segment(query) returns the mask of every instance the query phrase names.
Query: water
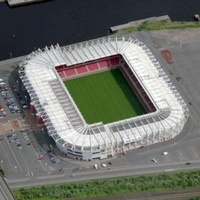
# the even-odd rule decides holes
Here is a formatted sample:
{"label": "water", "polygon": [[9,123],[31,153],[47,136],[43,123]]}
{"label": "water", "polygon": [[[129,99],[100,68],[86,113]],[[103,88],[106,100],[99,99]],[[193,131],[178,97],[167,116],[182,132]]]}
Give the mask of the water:
{"label": "water", "polygon": [[1,26],[0,33],[0,60],[8,59],[9,58],[28,54],[37,47],[42,48],[47,45],[59,43],[61,46],[95,38],[107,35],[109,27],[125,23],[131,21],[141,19],[148,17],[164,15],[168,14],[172,20],[188,21],[192,21],[194,13],[200,13],[200,0],[53,0],[43,3],[10,9],[5,3],[0,3],[0,22]]}

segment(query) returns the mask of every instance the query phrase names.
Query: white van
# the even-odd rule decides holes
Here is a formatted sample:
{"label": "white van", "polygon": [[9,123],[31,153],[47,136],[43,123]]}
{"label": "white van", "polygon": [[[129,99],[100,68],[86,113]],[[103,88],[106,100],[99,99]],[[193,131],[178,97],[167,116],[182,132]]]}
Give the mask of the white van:
{"label": "white van", "polygon": [[106,167],[106,164],[101,164],[102,167]]}
{"label": "white van", "polygon": [[94,164],[94,169],[98,169],[98,165],[96,164]]}
{"label": "white van", "polygon": [[163,152],[162,155],[168,155],[170,153],[166,152]]}

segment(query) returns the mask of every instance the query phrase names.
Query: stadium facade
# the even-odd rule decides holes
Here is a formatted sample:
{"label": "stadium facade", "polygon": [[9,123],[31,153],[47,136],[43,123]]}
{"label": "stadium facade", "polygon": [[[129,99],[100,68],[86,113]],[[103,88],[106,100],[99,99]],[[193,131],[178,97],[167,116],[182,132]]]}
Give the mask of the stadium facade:
{"label": "stadium facade", "polygon": [[[115,154],[125,152],[132,149],[171,139],[181,132],[189,116],[189,111],[186,104],[171,81],[162,68],[160,64],[147,46],[133,37],[124,37],[111,36],[72,45],[61,48],[59,45],[48,47],[42,50],[38,49],[26,57],[20,65],[19,73],[22,81],[31,98],[31,109],[32,113],[37,115],[37,120],[38,124],[45,124],[49,135],[53,138],[58,148],[70,157],[81,160],[92,160],[96,158],[102,159]],[[148,112],[147,114],[107,124],[101,122],[93,124],[87,124],[85,120],[63,82],[65,80],[103,71],[112,69],[118,67],[120,68],[134,89],[138,97]]]}

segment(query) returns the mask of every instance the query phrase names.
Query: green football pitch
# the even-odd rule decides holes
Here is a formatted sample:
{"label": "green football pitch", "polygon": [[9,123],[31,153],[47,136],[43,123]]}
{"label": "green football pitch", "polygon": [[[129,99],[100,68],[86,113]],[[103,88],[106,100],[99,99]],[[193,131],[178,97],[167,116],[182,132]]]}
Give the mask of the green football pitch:
{"label": "green football pitch", "polygon": [[103,122],[104,124],[136,116],[146,113],[145,109],[143,107],[119,69],[108,71],[75,79],[66,81],[64,83],[87,123],[90,124],[98,122]]}

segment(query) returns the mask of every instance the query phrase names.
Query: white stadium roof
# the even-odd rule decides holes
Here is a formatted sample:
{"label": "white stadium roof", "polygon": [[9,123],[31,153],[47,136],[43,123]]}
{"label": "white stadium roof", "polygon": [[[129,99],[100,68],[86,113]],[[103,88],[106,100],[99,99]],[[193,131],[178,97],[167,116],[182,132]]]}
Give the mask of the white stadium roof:
{"label": "white stadium roof", "polygon": [[[20,76],[36,108],[38,114],[42,116],[44,122],[48,130],[49,135],[53,137],[57,145],[62,151],[67,152],[71,151],[92,152],[99,151],[108,153],[127,144],[133,144],[134,147],[151,142],[159,141],[162,138],[172,137],[180,133],[188,117],[188,109],[182,98],[179,94],[162,68],[149,49],[141,42],[131,37],[108,37],[61,48],[57,45],[49,48],[46,47],[43,51],[39,49],[26,57],[20,66]],[[122,56],[138,80],[156,108],[155,112],[150,113],[140,116],[104,125],[100,122],[96,124],[87,124],[65,86],[62,80],[56,71],[55,66],[65,65],[69,66],[119,54]]]}

